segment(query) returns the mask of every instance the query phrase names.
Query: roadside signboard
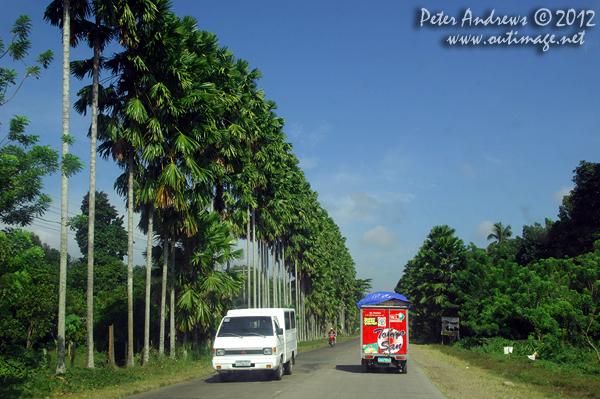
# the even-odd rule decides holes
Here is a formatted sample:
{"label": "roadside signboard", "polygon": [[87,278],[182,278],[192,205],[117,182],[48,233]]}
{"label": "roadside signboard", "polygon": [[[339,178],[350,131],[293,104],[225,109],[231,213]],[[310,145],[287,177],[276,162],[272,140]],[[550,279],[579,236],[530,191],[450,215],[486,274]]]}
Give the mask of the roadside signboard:
{"label": "roadside signboard", "polygon": [[442,317],[442,327],[441,334],[446,336],[455,337],[460,340],[459,327],[459,318],[455,317]]}

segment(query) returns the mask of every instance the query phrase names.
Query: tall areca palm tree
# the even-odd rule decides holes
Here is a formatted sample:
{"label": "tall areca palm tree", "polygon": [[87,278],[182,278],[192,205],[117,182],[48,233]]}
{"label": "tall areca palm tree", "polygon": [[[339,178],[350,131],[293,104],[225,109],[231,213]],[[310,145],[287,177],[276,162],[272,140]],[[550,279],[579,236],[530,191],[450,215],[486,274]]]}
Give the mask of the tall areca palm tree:
{"label": "tall areca palm tree", "polygon": [[[92,117],[90,131],[90,181],[88,232],[88,247],[87,260],[88,264],[87,287],[87,353],[86,368],[94,368],[93,310],[94,306],[93,300],[94,296],[94,237],[95,215],[96,160],[98,129],[98,98],[99,94],[100,54],[113,36],[113,32],[109,27],[103,26],[102,19],[102,5],[94,1],[84,10],[84,14],[79,16],[80,34],[87,36],[87,41],[93,50],[92,69],[93,80],[91,105]],[[84,19],[88,13],[94,15],[95,21],[91,22]],[[79,71],[81,79],[83,71]]]}
{"label": "tall areca palm tree", "polygon": [[[151,0],[128,1],[122,2],[114,1],[80,0],[81,8],[90,1],[85,14],[90,13],[95,17],[95,22],[88,22],[80,18],[78,22],[81,27],[78,31],[81,36],[86,36],[90,45],[94,50],[94,56],[92,64],[92,71],[93,79],[91,104],[92,108],[92,123],[91,132],[92,150],[90,168],[90,186],[95,186],[95,161],[97,128],[98,98],[99,86],[98,81],[100,61],[100,53],[106,45],[118,31],[120,44],[128,48],[136,48],[138,44],[136,31],[139,27],[138,21],[151,21],[156,7]],[[128,277],[127,281],[128,301],[128,344],[127,365],[132,367],[134,362],[133,351],[133,228],[133,167],[132,163],[135,157],[130,145],[119,145],[124,143],[121,130],[123,111],[114,100],[102,106],[113,109],[111,122],[107,123],[110,127],[103,134],[104,143],[100,150],[106,154],[106,149],[110,147],[112,154],[129,173],[128,211],[129,215],[128,220]],[[93,286],[93,251],[89,251],[88,258],[88,321],[93,319]],[[89,67],[84,61],[74,67],[75,75],[83,77]],[[88,367],[93,367],[93,340],[88,338]],[[90,209],[89,241],[93,243],[93,209]],[[137,84],[130,74],[128,81],[125,85]],[[88,337],[93,337],[93,330],[88,332]],[[83,100],[86,93],[83,89],[81,95]],[[84,105],[80,104],[80,111],[85,109]],[[108,93],[114,96],[114,91],[108,90]],[[129,159],[127,163],[123,162],[125,158]]]}
{"label": "tall areca palm tree", "polygon": [[[65,359],[65,320],[66,298],[66,273],[68,244],[67,246],[68,232],[67,222],[68,218],[68,179],[65,172],[62,172],[61,193],[61,233],[60,256],[60,275],[58,329],[58,353],[57,374],[63,374],[66,372]],[[63,114],[63,135],[62,154],[63,160],[68,153],[69,149],[69,145],[65,138],[69,136],[70,88],[69,68],[70,56],[70,0],[64,0],[63,28],[63,102],[62,106]]]}
{"label": "tall areca palm tree", "polygon": [[46,9],[44,18],[53,25],[61,27],[63,35],[63,83],[62,120],[62,168],[61,191],[61,224],[59,286],[58,335],[58,352],[57,373],[63,374],[66,370],[65,361],[65,320],[66,298],[66,275],[68,251],[68,187],[70,170],[74,159],[69,153],[69,146],[72,142],[70,135],[70,58],[70,46],[77,44],[77,36],[72,34],[71,27],[72,15],[81,15],[85,13],[86,6],[84,1],[75,1],[73,8],[70,0],[55,0]]}

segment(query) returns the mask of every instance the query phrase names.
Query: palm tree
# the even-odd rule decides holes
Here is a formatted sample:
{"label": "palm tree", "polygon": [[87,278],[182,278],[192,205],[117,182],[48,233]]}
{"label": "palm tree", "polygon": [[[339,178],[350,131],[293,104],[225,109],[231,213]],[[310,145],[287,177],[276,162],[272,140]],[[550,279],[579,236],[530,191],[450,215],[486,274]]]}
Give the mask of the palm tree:
{"label": "palm tree", "polygon": [[111,39],[113,35],[110,29],[102,29],[101,16],[101,12],[96,6],[92,12],[95,16],[95,23],[88,23],[88,40],[93,50],[93,58],[92,73],[93,77],[92,92],[92,118],[90,132],[91,143],[90,158],[90,176],[89,207],[88,230],[88,249],[87,258],[88,264],[87,287],[87,353],[86,368],[94,368],[93,311],[94,306],[93,302],[94,292],[94,236],[95,214],[96,159],[97,147],[98,125],[98,107],[99,85],[100,55],[102,50]]}
{"label": "palm tree", "polygon": [[487,240],[491,240],[495,239],[497,244],[501,244],[505,242],[509,238],[512,236],[511,225],[503,226],[501,222],[498,222],[493,225],[492,229],[492,233],[488,235]]}
{"label": "palm tree", "polygon": [[73,142],[69,132],[70,122],[69,114],[70,108],[70,46],[77,44],[79,31],[76,27],[72,33],[71,26],[71,21],[86,14],[87,1],[75,1],[72,8],[70,0],[55,0],[45,9],[44,18],[54,26],[61,27],[63,35],[63,73],[62,132],[62,168],[61,191],[61,233],[59,279],[58,340],[58,351],[57,374],[66,372],[64,347],[65,343],[65,320],[66,298],[66,275],[68,251],[68,179],[71,172],[69,170],[73,168],[73,162],[77,163],[76,158],[69,154],[69,145]]}
{"label": "palm tree", "polygon": [[180,288],[177,301],[178,312],[177,316],[179,329],[187,333],[200,324],[206,332],[215,326],[215,322],[233,304],[232,299],[241,289],[243,285],[243,277],[234,273],[224,273],[214,270],[213,265],[217,263],[223,263],[231,259],[240,259],[242,255],[242,250],[232,251],[235,241],[229,234],[227,226],[221,223],[219,213],[202,211],[199,215],[199,232],[191,237],[183,239],[183,246],[189,253],[183,256],[191,260],[180,271],[178,277]]}
{"label": "palm tree", "polygon": [[[65,321],[66,299],[66,275],[68,247],[68,178],[63,170],[61,182],[61,233],[60,256],[59,306],[58,323],[58,351],[57,374],[64,374],[66,371],[65,358]],[[70,0],[64,0],[63,29],[63,102],[62,106],[63,114],[63,130],[62,159],[69,153],[69,143],[63,137],[69,137],[70,87],[69,69],[70,55]]]}

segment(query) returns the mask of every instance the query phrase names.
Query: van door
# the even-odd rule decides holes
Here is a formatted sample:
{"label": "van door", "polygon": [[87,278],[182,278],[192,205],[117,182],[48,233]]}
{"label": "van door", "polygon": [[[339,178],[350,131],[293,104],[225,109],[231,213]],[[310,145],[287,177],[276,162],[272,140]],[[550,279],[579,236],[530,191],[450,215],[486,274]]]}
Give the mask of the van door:
{"label": "van door", "polygon": [[273,316],[273,320],[275,328],[275,334],[277,338],[277,353],[279,354],[283,354],[284,356],[284,360],[283,360],[285,363],[285,331],[284,329],[283,334],[277,334],[277,331],[281,328],[278,321],[278,317],[277,316]]}
{"label": "van door", "polygon": [[408,341],[407,316],[408,309],[390,309],[389,338],[389,350],[390,354],[401,355],[407,355]]}
{"label": "van door", "polygon": [[290,359],[293,355],[293,351],[296,349],[295,345],[296,341],[295,320],[295,314],[293,310],[286,310],[284,315],[285,321],[285,341],[286,359]]}

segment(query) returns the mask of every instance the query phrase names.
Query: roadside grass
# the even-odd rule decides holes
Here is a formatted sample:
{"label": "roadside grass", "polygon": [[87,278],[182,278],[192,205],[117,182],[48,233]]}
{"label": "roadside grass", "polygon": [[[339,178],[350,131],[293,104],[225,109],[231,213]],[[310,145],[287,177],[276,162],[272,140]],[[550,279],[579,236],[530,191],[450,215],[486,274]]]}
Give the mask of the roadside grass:
{"label": "roadside grass", "polygon": [[431,348],[469,363],[514,382],[520,382],[534,385],[538,390],[551,396],[560,393],[561,397],[568,398],[587,398],[600,399],[600,365],[598,361],[594,361],[579,365],[571,363],[567,364],[560,364],[539,358],[533,361],[524,356],[514,356],[510,358],[501,352],[497,354],[485,353],[477,353],[473,351],[455,346],[441,345],[426,345]]}
{"label": "roadside grass", "polygon": [[10,399],[33,398],[48,398],[58,396],[66,396],[76,398],[120,398],[200,377],[213,373],[210,357],[206,349],[203,354],[195,360],[190,352],[187,360],[183,359],[172,360],[168,356],[161,358],[155,353],[151,353],[151,359],[148,365],[142,367],[140,356],[136,357],[135,367],[130,368],[113,366],[106,363],[106,357],[104,353],[95,353],[95,366],[93,370],[84,367],[85,354],[78,354],[74,367],[68,367],[66,373],[62,375],[55,375],[56,359],[56,354],[49,355],[46,365],[28,376],[17,379],[5,380],[0,383],[0,397]]}
{"label": "roadside grass", "polygon": [[[0,379],[0,398],[7,399],[20,399],[51,398],[59,396],[80,399],[89,399],[101,397],[105,399],[118,399],[144,392],[213,374],[212,363],[212,353],[205,347],[197,358],[189,351],[187,360],[180,358],[172,361],[168,356],[160,358],[156,352],[151,353],[151,359],[148,365],[140,366],[141,360],[139,354],[135,360],[135,366],[130,368],[112,366],[106,363],[106,353],[95,353],[95,369],[91,370],[84,367],[85,357],[83,346],[77,353],[74,367],[70,367],[70,362],[67,358],[67,373],[59,376],[55,374],[56,356],[54,352],[47,356],[45,364],[39,370],[21,378]],[[319,340],[307,341],[298,343],[298,352],[328,345],[327,337]],[[358,335],[338,337],[338,343],[353,338]]]}

